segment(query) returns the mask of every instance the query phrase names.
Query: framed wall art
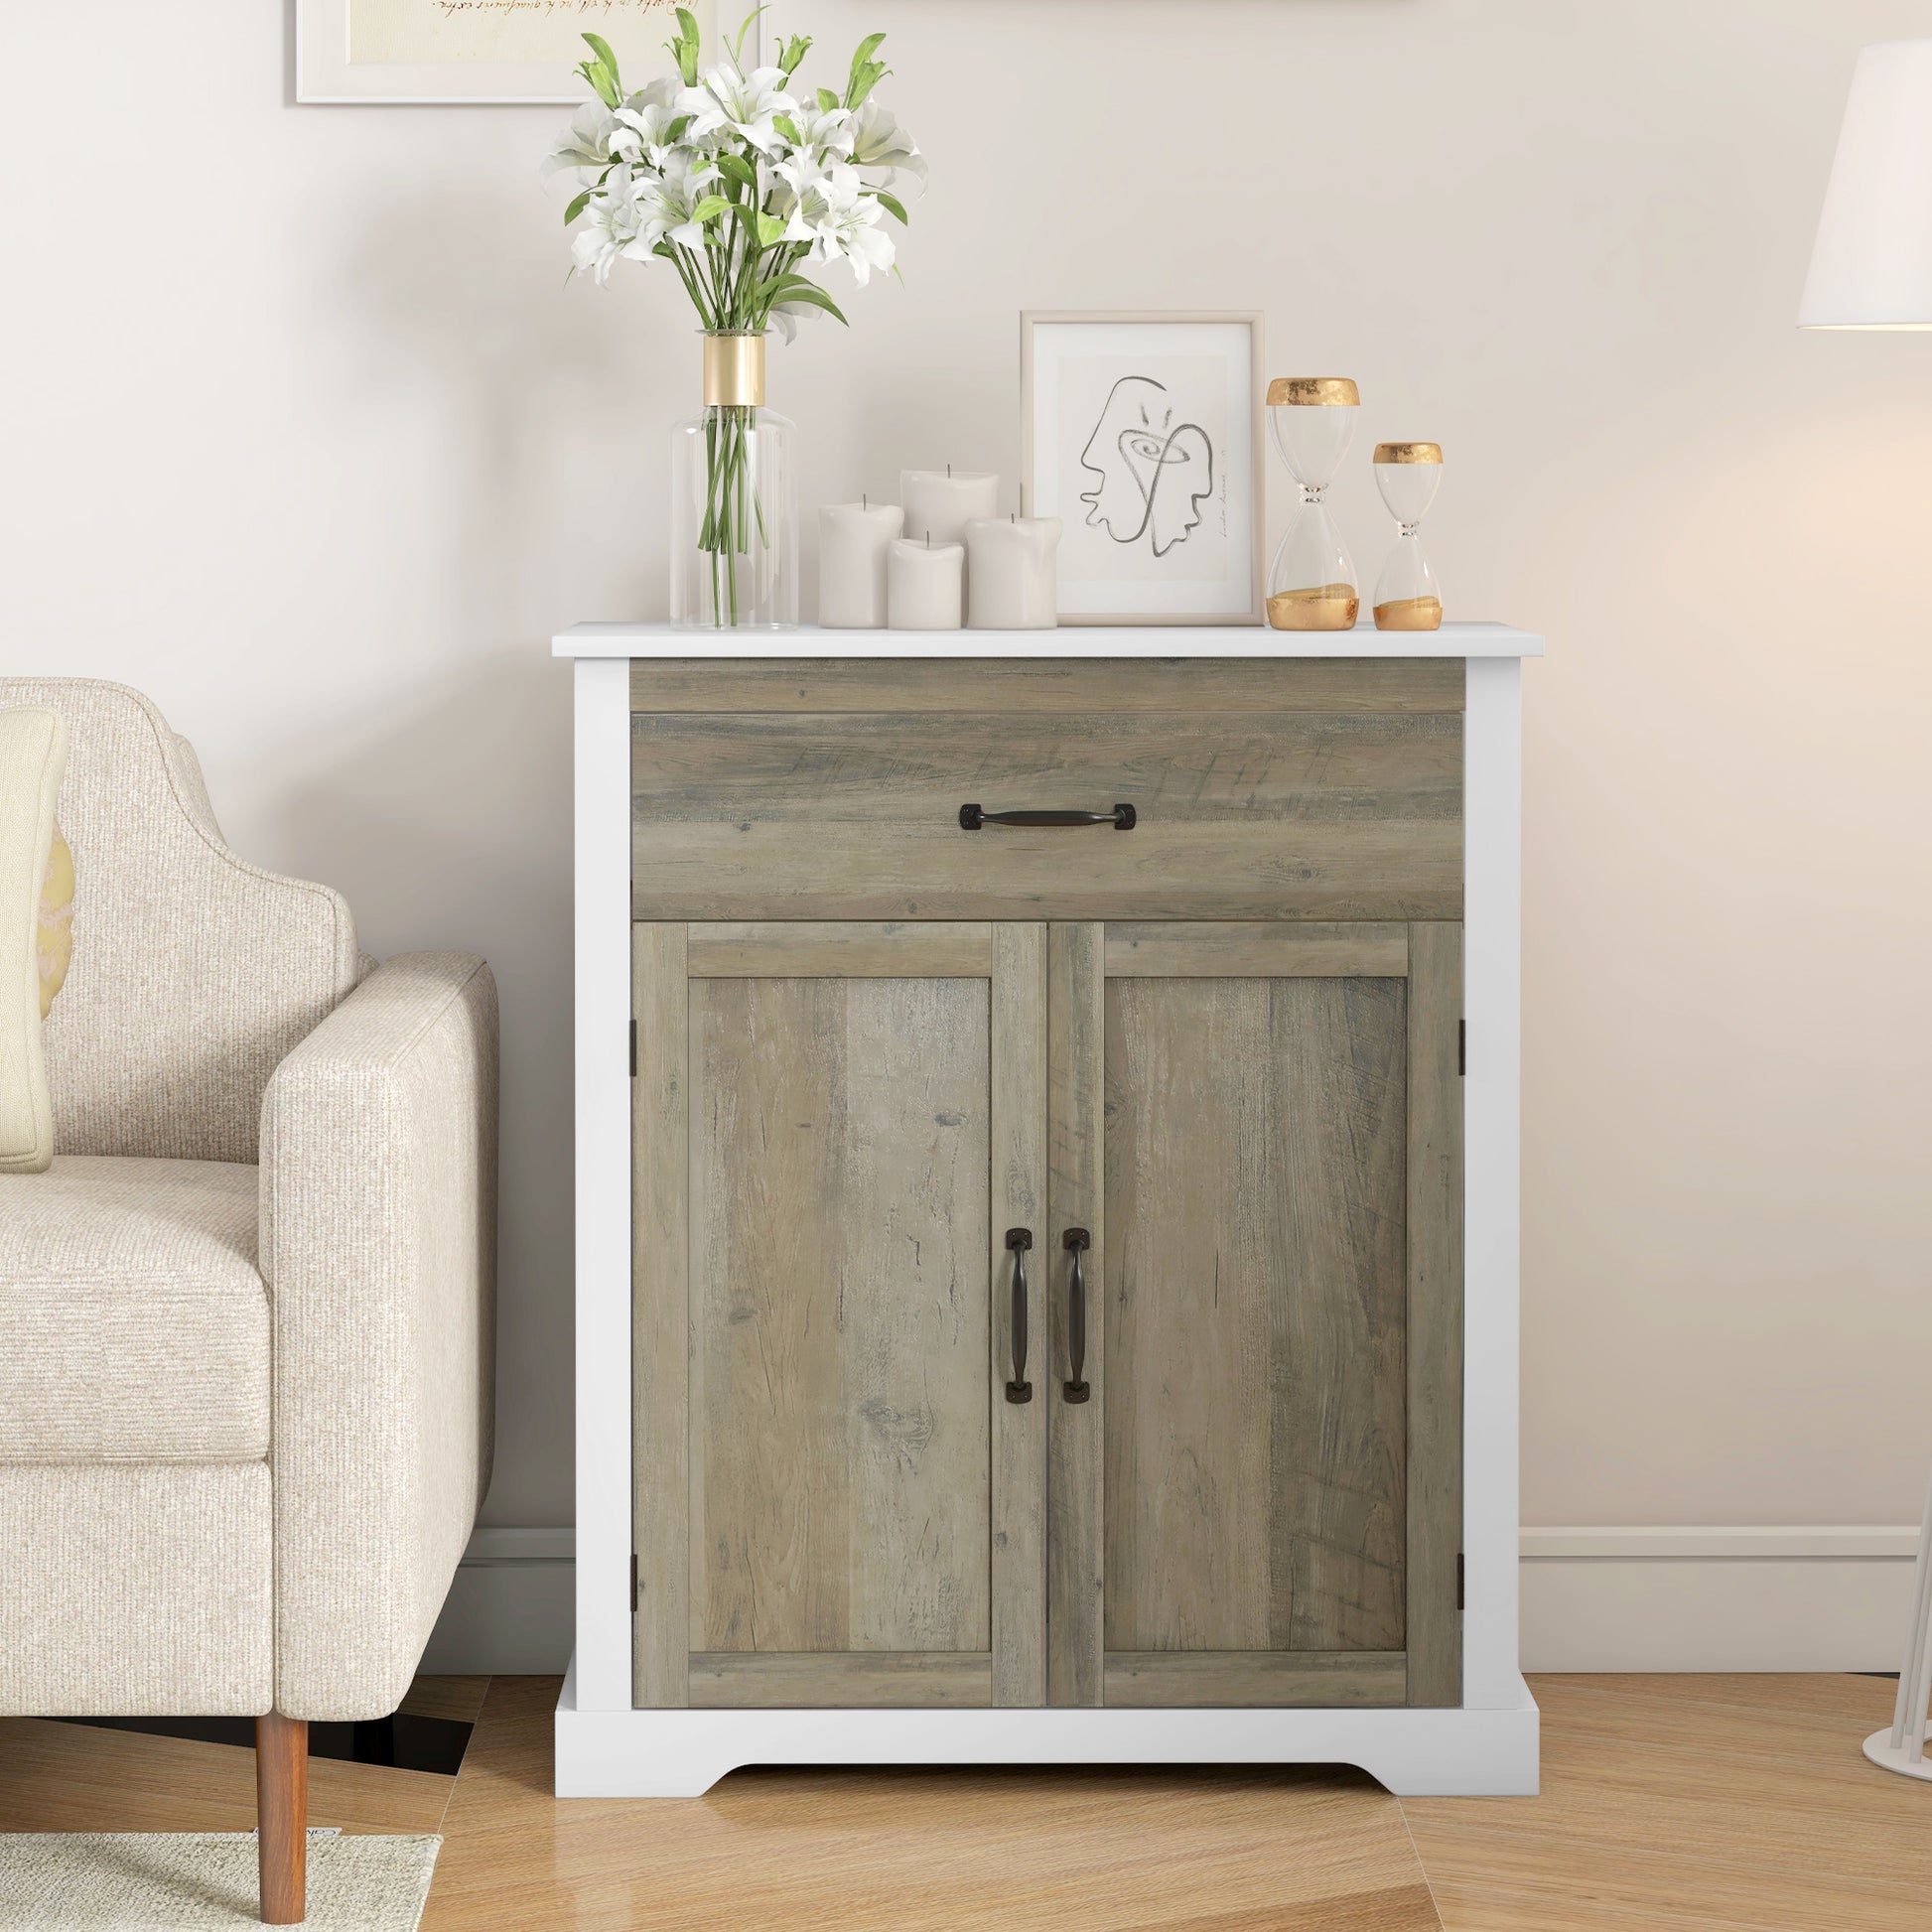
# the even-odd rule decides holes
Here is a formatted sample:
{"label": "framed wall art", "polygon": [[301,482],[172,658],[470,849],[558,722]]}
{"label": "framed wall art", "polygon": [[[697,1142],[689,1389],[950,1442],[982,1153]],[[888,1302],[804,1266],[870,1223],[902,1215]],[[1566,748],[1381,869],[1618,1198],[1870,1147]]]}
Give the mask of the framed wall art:
{"label": "framed wall art", "polygon": [[297,0],[297,100],[306,103],[581,103],[591,95],[574,70],[588,53],[580,36],[588,30],[608,40],[619,59],[625,86],[632,90],[675,69],[663,47],[676,31],[675,10],[680,2],[697,17],[708,56],[716,43],[715,0]]}
{"label": "framed wall art", "polygon": [[1259,431],[1263,388],[1263,322],[1259,313],[1028,313],[1022,316],[1022,477],[1028,513],[1062,519],[1058,593],[1060,623],[1243,624],[1262,622],[1263,497]]}

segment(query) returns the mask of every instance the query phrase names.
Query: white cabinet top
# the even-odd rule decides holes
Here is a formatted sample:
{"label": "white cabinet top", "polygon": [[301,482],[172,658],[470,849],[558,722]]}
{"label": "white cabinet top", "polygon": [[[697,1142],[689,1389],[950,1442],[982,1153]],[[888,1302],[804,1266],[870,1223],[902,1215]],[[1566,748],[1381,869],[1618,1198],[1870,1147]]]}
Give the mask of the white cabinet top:
{"label": "white cabinet top", "polygon": [[1517,658],[1543,655],[1545,643],[1540,635],[1493,622],[1447,622],[1434,632],[1383,632],[1366,622],[1344,632],[1286,632],[1261,625],[1166,626],[1067,625],[1056,629],[925,631],[823,628],[808,624],[789,630],[675,628],[664,622],[594,621],[577,623],[553,637],[553,655],[576,658],[749,658],[753,659],[889,658],[1209,658],[1276,657]]}

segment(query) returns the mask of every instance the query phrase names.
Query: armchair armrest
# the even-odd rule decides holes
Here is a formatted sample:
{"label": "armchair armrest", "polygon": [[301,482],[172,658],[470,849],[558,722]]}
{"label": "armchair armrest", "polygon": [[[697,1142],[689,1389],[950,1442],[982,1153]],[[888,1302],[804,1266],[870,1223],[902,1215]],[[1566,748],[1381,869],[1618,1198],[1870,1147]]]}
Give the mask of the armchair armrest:
{"label": "armchair armrest", "polygon": [[308,1721],[372,1719],[394,1709],[407,1689],[487,1488],[491,1450],[496,1155],[497,1017],[494,984],[483,961],[455,953],[411,953],[382,964],[278,1064],[264,1095],[260,1140],[260,1257],[271,1306],[276,1711]]}

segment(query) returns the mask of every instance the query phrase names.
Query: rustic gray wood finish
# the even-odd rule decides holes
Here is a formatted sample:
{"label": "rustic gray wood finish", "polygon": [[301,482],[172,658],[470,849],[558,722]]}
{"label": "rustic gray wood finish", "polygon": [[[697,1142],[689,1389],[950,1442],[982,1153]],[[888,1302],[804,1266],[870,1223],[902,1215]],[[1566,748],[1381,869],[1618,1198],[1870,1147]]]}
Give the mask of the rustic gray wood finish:
{"label": "rustic gray wood finish", "polygon": [[[1046,1248],[1046,1089],[1047,1041],[1046,931],[1038,924],[995,925],[992,994],[992,1181],[997,1210],[989,1226],[994,1333],[988,1401],[993,1420],[992,1703],[1003,1706],[1036,1706],[1044,1702],[1046,1662],[1047,1431],[1052,1387],[1044,1300],[1050,1278]],[[1013,1369],[1013,1257],[1004,1238],[1011,1227],[1024,1227],[1034,1235],[1034,1248],[1027,1253],[1030,1402],[1012,1403],[1005,1394]]]}
{"label": "rustic gray wood finish", "polygon": [[[1007,1403],[1012,1344],[1010,1225],[1043,1229],[1045,1194],[1045,929],[1039,924],[638,924],[635,928],[637,1041],[635,1212],[638,1595],[635,1697],[663,1705],[1038,1704],[1044,1697],[1045,1401]],[[1043,1284],[1035,1274],[1032,1378],[1046,1387]]]}
{"label": "rustic gray wood finish", "polygon": [[686,1705],[689,1609],[688,1342],[690,1321],[688,1187],[688,1026],[686,932],[682,925],[633,926],[633,1013],[636,1032],[636,1070],[633,1085],[633,1498],[637,1592],[633,1632],[633,1697],[638,1706],[673,1708]]}
{"label": "rustic gray wood finish", "polygon": [[931,1708],[985,1708],[993,1703],[994,1661],[986,1652],[875,1651],[852,1653],[803,1653],[720,1652],[694,1654],[690,1660],[690,1703],[693,1708],[871,1708],[900,1706]]}
{"label": "rustic gray wood finish", "polygon": [[1465,667],[1460,659],[1334,658],[1330,659],[847,659],[805,660],[632,660],[631,709],[635,713],[797,712],[846,713],[1040,713],[1077,716],[1100,711],[1328,711],[1373,713],[1459,712],[1464,709]]}
{"label": "rustic gray wood finish", "polygon": [[[1461,664],[1422,661],[1015,662],[633,664],[635,960],[637,1702],[708,1707],[1452,1705],[1460,1700],[1461,1269]],[[957,808],[1137,804],[1138,828],[961,832]],[[1088,1403],[1068,1403],[1068,1227],[1086,1227]],[[1011,1403],[1013,1226],[1030,1228],[1030,1403]]]}
{"label": "rustic gray wood finish", "polygon": [[1159,1651],[1122,1652],[1108,1651],[1104,1669],[1105,1703],[1116,1707],[1234,1708],[1265,1706],[1331,1708],[1400,1706],[1405,1703],[1406,1664],[1402,1652],[1373,1653]]}
{"label": "rustic gray wood finish", "polygon": [[1463,1310],[1463,1180],[1460,1049],[1462,927],[1444,923],[1411,927],[1408,1059],[1410,1106],[1407,1163],[1407,1344],[1409,1360],[1408,1566],[1409,1703],[1421,1706],[1455,1706],[1461,1701],[1461,1617],[1456,1607],[1457,1556],[1461,1546]]}
{"label": "rustic gray wood finish", "polygon": [[[1104,1371],[1108,1313],[1103,1157],[1104,928],[1098,924],[1053,924],[1048,931],[1048,1237],[1043,1262],[1051,1341],[1046,1390],[1050,1405],[1047,1694],[1050,1705],[1099,1705],[1102,1701],[1104,1581],[1104,1435],[1108,1381]],[[1087,1403],[1067,1403],[1061,1386],[1071,1371],[1068,1327],[1070,1261],[1062,1239],[1069,1228],[1086,1228],[1092,1240],[1084,1256]]]}
{"label": "rustic gray wood finish", "polygon": [[[1461,720],[1458,713],[1103,712],[1080,716],[902,714],[637,714],[633,716],[633,909],[636,917],[722,919],[739,915],[837,920],[1152,917],[1364,919],[1456,918],[1461,910]],[[1137,809],[1136,829],[960,829],[957,811],[966,802],[1001,808]]]}
{"label": "rustic gray wood finish", "polygon": [[766,979],[691,983],[694,1427],[692,1649],[706,1651],[990,1650],[989,1307],[990,1023],[987,984],[955,979]]}
{"label": "rustic gray wood finish", "polygon": [[1107,992],[1108,1407],[1106,1488],[1106,1648],[1111,1651],[1399,1651],[1404,1644],[1404,988],[1401,979],[1242,978],[1110,981]]}

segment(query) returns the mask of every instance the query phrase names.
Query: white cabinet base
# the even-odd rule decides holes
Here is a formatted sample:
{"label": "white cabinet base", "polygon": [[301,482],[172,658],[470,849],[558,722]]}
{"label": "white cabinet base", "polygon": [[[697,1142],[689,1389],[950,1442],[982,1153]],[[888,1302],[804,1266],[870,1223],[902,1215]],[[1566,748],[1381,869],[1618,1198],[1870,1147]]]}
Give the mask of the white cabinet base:
{"label": "white cabinet base", "polygon": [[1534,1795],[1538,1790],[1539,1710],[1519,1676],[1515,1702],[1499,1709],[1261,1710],[1257,1709],[697,1710],[579,1711],[576,1706],[575,1660],[556,1713],[555,1790],[558,1797],[697,1797],[735,1768],[759,1764],[1212,1763],[1221,1764],[1337,1763],[1358,1766],[1400,1796]]}

